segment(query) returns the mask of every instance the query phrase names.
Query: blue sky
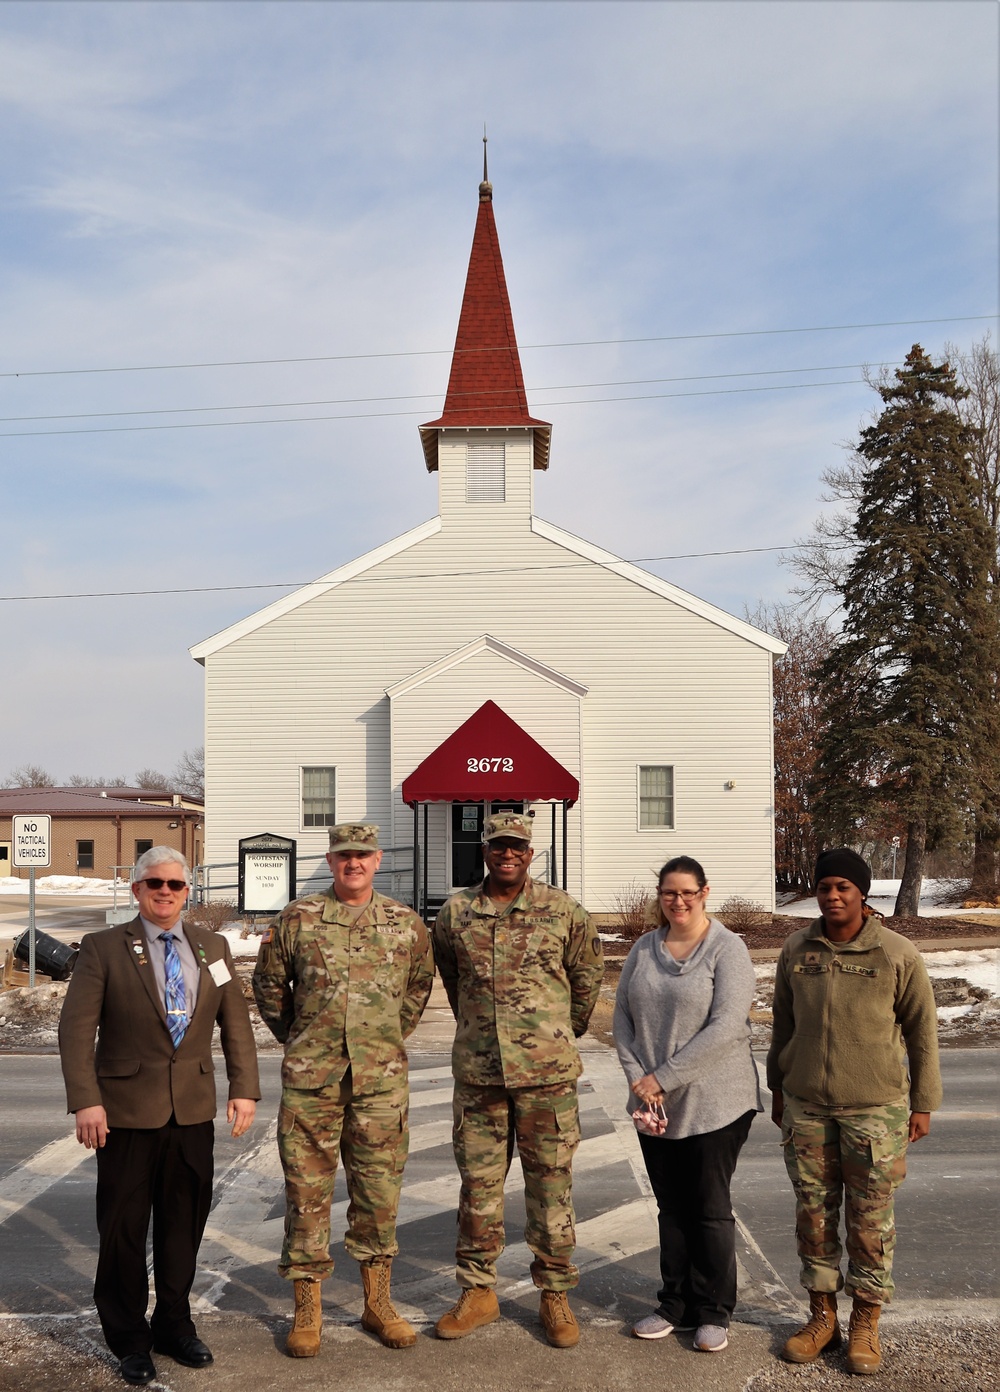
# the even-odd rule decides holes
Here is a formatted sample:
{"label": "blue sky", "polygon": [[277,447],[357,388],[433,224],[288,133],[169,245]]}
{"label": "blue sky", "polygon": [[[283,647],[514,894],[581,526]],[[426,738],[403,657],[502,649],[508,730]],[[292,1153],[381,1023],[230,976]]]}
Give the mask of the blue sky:
{"label": "blue sky", "polygon": [[[8,596],[305,582],[435,514],[437,481],[425,473],[415,425],[440,413],[474,223],[485,120],[496,214],[532,410],[554,423],[552,466],[535,487],[538,514],[629,559],[790,544],[807,534],[821,505],[821,480],[873,404],[858,364],[898,363],[915,340],[932,352],[983,336],[997,307],[997,8],[990,0],[538,3],[11,3],[0,6],[0,306],[6,331],[0,349],[0,594]],[[201,742],[203,674],[186,649],[283,592],[248,591],[0,603],[5,663],[0,769],[37,762],[59,777],[170,767],[182,750]],[[649,569],[733,612],[785,597],[794,579],[773,553],[654,562]],[[947,323],[765,334],[758,331],[940,319]],[[327,361],[198,368],[173,365],[308,358]],[[293,416],[347,419],[225,425]]]}

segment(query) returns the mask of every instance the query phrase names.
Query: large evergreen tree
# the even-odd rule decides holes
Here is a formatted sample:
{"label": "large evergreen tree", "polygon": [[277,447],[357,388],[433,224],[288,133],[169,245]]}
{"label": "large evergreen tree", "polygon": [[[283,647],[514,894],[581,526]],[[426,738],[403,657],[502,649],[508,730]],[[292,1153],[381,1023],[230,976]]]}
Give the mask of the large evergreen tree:
{"label": "large evergreen tree", "polygon": [[875,422],[862,431],[856,453],[862,466],[855,524],[857,548],[839,586],[845,616],[840,638],[819,670],[827,717],[817,764],[816,813],[818,826],[832,839],[849,840],[860,819],[880,809],[893,809],[906,823],[906,854],[896,914],[916,915],[927,845],[948,839],[962,823],[979,796],[971,751],[978,747],[995,677],[996,650],[991,627],[989,580],[994,541],[981,509],[969,459],[975,436],[955,410],[966,394],[948,363],[936,364],[915,344],[893,379],[877,386],[884,406]]}

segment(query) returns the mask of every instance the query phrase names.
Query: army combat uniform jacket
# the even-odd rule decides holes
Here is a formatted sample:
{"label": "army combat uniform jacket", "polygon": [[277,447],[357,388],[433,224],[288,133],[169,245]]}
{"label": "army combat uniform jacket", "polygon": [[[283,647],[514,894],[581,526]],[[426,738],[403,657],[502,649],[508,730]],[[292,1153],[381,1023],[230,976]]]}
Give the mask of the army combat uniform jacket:
{"label": "army combat uniform jacket", "polygon": [[356,909],[338,902],[332,891],[294,901],[272,923],[269,937],[262,945],[253,977],[253,991],[262,1018],[285,1049],[281,1081],[287,1089],[318,1089],[340,1081],[350,1067],[355,1092],[374,1093],[405,1085],[408,1063],[403,1041],[417,1025],[428,1000],[433,980],[433,961],[428,931],[416,912],[376,892],[358,918]]}
{"label": "army combat uniform jacket", "polygon": [[468,888],[453,896],[440,911],[434,929],[435,958],[457,1023],[452,1069],[457,1082],[484,1087],[536,1087],[571,1082],[583,1071],[574,1039],[584,1033],[598,996],[604,969],[602,946],[594,924],[584,908],[562,890],[528,879],[512,905],[499,907],[484,894],[484,886]]}

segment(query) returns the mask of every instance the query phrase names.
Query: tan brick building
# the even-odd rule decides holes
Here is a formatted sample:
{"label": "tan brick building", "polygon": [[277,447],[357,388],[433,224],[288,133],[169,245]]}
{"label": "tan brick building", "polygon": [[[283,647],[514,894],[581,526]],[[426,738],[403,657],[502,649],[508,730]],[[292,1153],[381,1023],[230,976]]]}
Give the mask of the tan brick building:
{"label": "tan brick building", "polygon": [[12,818],[16,815],[47,815],[52,817],[52,863],[42,874],[78,876],[107,879],[118,873],[126,876],[140,854],[153,845],[166,845],[181,852],[193,866],[203,859],[204,808],[197,800],[153,789],[111,788],[24,788],[0,789],[0,876],[28,877],[28,868],[12,866]]}

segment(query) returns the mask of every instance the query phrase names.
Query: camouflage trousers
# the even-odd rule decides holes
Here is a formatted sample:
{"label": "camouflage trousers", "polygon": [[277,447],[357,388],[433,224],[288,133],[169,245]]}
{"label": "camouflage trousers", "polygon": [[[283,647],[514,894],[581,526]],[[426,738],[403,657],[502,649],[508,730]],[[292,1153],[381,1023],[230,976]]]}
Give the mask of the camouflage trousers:
{"label": "camouflage trousers", "polygon": [[309,1277],[322,1280],[334,1270],[330,1254],[331,1208],[339,1153],[343,1160],[349,1199],[345,1245],[349,1254],[360,1262],[381,1255],[397,1254],[396,1219],[408,1146],[408,1084],[405,1077],[382,1092],[355,1096],[350,1069],[341,1081],[318,1090],[283,1089],[278,1121],[278,1145],[285,1178],[286,1215],[284,1240],[278,1271],[286,1279]]}
{"label": "camouflage trousers", "polygon": [[453,1146],[462,1181],[459,1204],[455,1278],[462,1287],[495,1286],[496,1263],[504,1247],[504,1186],[516,1142],[524,1179],[526,1219],[525,1239],[534,1256],[530,1270],[535,1286],[550,1290],[568,1290],[578,1283],[578,1272],[571,1259],[575,1246],[574,1214],[571,1197],[571,1163],[581,1136],[575,1082],[535,1088],[481,1087],[455,1082]]}
{"label": "camouflage trousers", "polygon": [[[840,1108],[813,1104],[785,1094],[782,1131],[785,1165],[796,1194],[796,1234],[802,1285],[811,1290],[833,1294],[844,1286],[848,1293],[876,1304],[890,1301],[894,1290],[891,1272],[896,1237],[893,1208],[894,1192],[905,1177],[909,1111],[907,1102],[872,1108]],[[846,1281],[842,1280],[839,1216],[843,1196],[848,1262]]]}

